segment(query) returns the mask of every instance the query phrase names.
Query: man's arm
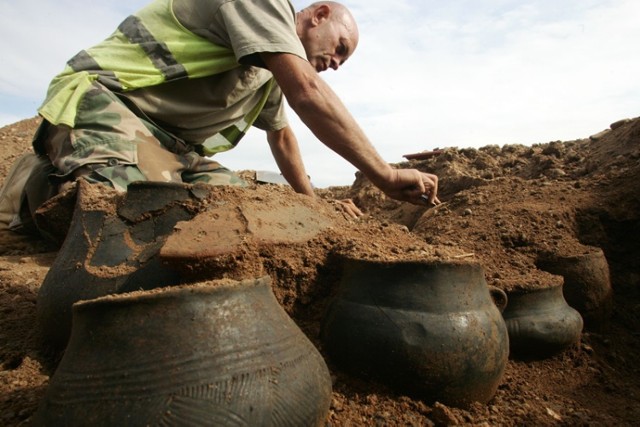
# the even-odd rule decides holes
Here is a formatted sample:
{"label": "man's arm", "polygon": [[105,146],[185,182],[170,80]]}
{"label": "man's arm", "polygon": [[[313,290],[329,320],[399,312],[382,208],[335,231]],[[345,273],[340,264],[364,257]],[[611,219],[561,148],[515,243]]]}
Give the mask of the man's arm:
{"label": "man's arm", "polygon": [[414,169],[394,169],[386,162],[380,156],[341,101],[308,62],[292,54],[280,53],[264,53],[260,55],[272,73],[291,107],[317,138],[356,167],[375,185],[392,198],[418,204],[422,203],[421,195],[427,193],[431,202],[437,201],[437,176],[420,172]]}
{"label": "man's arm", "polygon": [[269,144],[274,158],[283,176],[296,192],[308,195],[314,197],[313,189],[305,169],[303,161],[301,157],[297,140],[291,128],[288,126],[277,131],[267,131],[267,139]]}
{"label": "man's arm", "polygon": [[[274,158],[282,174],[295,191],[312,197],[316,197],[307,174],[304,165],[299,149],[298,143],[294,133],[291,128],[287,126],[279,131],[267,131],[267,138]],[[356,218],[364,214],[350,199],[336,201],[341,208],[351,217]]]}

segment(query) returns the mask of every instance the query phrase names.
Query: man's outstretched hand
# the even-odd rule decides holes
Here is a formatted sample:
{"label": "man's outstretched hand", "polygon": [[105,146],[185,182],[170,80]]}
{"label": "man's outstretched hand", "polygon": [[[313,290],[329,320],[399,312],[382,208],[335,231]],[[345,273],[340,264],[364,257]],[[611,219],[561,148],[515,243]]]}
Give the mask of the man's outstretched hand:
{"label": "man's outstretched hand", "polygon": [[[393,171],[388,180],[384,183],[378,186],[386,195],[396,200],[403,201],[418,205],[422,205],[435,206],[441,203],[437,196],[438,188],[438,179],[437,175],[421,172],[415,169],[398,169]],[[364,214],[355,204],[352,199],[335,200],[337,204],[346,214],[355,219],[360,217]]]}
{"label": "man's outstretched hand", "polygon": [[386,195],[394,199],[407,202],[418,205],[422,205],[426,204],[434,206],[441,203],[437,196],[438,188],[438,177],[432,174],[421,172],[415,169],[395,169],[389,178],[378,186]]}

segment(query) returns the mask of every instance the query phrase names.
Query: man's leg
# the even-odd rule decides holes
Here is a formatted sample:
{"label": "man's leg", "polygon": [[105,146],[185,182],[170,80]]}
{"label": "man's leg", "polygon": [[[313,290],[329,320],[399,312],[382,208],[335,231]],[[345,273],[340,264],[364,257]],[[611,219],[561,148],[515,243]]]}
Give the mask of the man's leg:
{"label": "man's leg", "polygon": [[85,96],[80,106],[73,129],[55,125],[43,143],[44,149],[58,171],[57,179],[71,181],[81,176],[91,182],[106,184],[120,191],[125,191],[130,183],[137,181],[181,182],[182,163],[177,160],[175,155],[169,152],[157,137],[159,131],[137,116],[114,94],[96,82],[93,87]]}
{"label": "man's leg", "polygon": [[[34,173],[42,164],[40,156],[33,153],[27,153],[19,158],[12,166],[0,190],[0,229],[4,229],[15,228],[20,222],[20,214],[22,202],[25,199],[23,195],[26,184]],[[47,194],[49,190],[42,188]]]}
{"label": "man's leg", "polygon": [[246,185],[238,176],[211,159],[199,155],[183,142],[177,140],[150,122],[137,116],[114,94],[96,82],[94,88],[86,94],[80,106],[76,119],[76,125],[73,129],[57,126],[50,132],[43,145],[52,163],[59,171],[57,178],[61,180],[72,180],[81,176],[91,182],[102,183],[111,186],[120,191],[125,191],[130,183],[137,181],[176,182],[202,182],[214,185]]}
{"label": "man's leg", "polygon": [[206,183],[212,185],[224,185],[247,186],[246,182],[240,178],[237,174],[226,168],[219,163],[209,158],[201,156],[194,152],[191,152],[181,156],[184,163],[185,167],[182,173],[182,179],[186,182],[192,183],[199,182]]}

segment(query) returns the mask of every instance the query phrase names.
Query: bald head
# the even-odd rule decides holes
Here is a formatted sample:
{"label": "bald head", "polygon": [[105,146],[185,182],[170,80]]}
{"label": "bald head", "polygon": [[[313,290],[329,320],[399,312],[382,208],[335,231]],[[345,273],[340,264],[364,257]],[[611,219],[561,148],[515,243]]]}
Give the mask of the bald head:
{"label": "bald head", "polygon": [[331,1],[323,1],[314,3],[298,12],[296,25],[297,33],[304,47],[308,59],[312,66],[319,72],[324,71],[329,68],[336,70],[351,56],[358,44],[359,34],[355,21],[349,10],[342,4]]}

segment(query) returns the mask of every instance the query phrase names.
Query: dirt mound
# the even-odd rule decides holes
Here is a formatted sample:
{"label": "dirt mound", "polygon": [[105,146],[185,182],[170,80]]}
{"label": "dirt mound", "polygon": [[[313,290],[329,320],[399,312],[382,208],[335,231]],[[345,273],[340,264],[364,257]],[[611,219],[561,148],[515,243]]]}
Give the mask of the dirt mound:
{"label": "dirt mound", "polygon": [[[318,347],[319,324],[340,276],[339,256],[381,259],[440,259],[481,262],[488,283],[507,290],[545,288],[563,279],[543,269],[541,260],[587,254],[602,249],[610,266],[614,310],[583,333],[581,344],[549,359],[532,362],[509,361],[504,379],[491,403],[464,410],[423,402],[398,394],[378,384],[353,378],[332,368],[334,393],[327,425],[477,425],[484,424],[517,425],[632,425],[640,415],[640,362],[639,313],[640,256],[637,183],[640,178],[640,119],[617,122],[608,130],[585,140],[551,142],[528,147],[517,145],[489,146],[478,149],[444,148],[422,160],[410,160],[397,167],[412,167],[438,174],[441,180],[440,197],[444,204],[433,208],[402,204],[387,198],[359,174],[353,186],[317,190],[321,199],[314,204],[282,186],[259,186],[255,183],[247,190],[232,190],[225,196],[253,202],[247,209],[260,216],[260,204],[278,209],[306,206],[293,214],[304,216],[318,212],[303,241],[291,241],[279,234],[262,235],[257,221],[252,228],[258,236],[233,257],[234,264],[222,276],[239,278],[257,270],[273,277],[276,296],[285,309]],[[58,252],[41,242],[2,232],[0,236],[0,361],[0,419],[4,425],[27,425],[46,387],[50,375],[37,348],[35,329],[35,302],[39,287]],[[40,119],[34,118],[0,129],[0,182],[18,156],[30,150],[30,139]],[[345,216],[331,199],[350,196],[367,215],[356,222]],[[247,231],[242,222],[230,212],[221,211],[238,230]]]}

